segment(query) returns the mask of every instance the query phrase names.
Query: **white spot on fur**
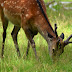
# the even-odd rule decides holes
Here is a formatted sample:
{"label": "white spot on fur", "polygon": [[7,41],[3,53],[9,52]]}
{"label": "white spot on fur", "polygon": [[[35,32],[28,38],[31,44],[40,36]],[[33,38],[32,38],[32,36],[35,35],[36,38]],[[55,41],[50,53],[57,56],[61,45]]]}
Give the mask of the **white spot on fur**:
{"label": "white spot on fur", "polygon": [[1,4],[2,8],[4,5],[2,2]]}
{"label": "white spot on fur", "polygon": [[26,18],[27,17],[30,15],[26,14]]}
{"label": "white spot on fur", "polygon": [[39,11],[37,11],[37,14],[39,14]]}

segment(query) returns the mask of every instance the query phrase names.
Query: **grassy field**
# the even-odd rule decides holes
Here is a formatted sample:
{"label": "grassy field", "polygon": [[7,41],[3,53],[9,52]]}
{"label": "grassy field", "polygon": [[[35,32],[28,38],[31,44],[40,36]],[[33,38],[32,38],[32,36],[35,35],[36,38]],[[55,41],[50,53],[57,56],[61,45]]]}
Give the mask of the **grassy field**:
{"label": "grassy field", "polygon": [[[23,58],[25,55],[27,47],[27,43],[28,41],[23,30],[21,29],[18,34],[18,41],[19,47],[21,54],[21,58],[18,58],[17,55],[15,47],[11,36],[11,32],[13,28],[13,25],[10,21],[9,23],[7,31],[7,35],[5,43],[4,55],[4,59],[1,59],[1,55],[2,41],[2,35],[3,31],[1,21],[0,22],[0,72],[72,72],[72,44],[70,44],[67,46],[65,48],[64,52],[55,63],[52,63],[52,62],[49,56],[48,50],[48,46],[46,42],[40,34],[39,34],[36,36],[34,38],[36,44],[36,48],[39,59],[39,61],[36,60],[35,57],[34,53],[31,47],[30,48],[29,54],[28,58],[25,59]],[[64,10],[62,6],[63,5],[60,5],[53,7],[58,10],[57,11],[57,12],[52,11],[52,10],[47,7],[47,14],[51,24],[54,29],[54,24],[57,23],[58,27],[58,35],[59,35],[63,32],[65,34],[65,38],[64,40],[69,36],[72,34],[72,10]],[[67,0],[63,0],[65,1]],[[72,39],[71,40],[72,42]]]}

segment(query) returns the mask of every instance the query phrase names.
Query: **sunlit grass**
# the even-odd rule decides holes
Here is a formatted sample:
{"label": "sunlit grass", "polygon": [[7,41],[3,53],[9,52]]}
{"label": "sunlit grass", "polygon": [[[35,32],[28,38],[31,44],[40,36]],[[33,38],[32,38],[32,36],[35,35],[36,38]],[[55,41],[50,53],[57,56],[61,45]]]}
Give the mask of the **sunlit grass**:
{"label": "sunlit grass", "polygon": [[[18,58],[17,55],[13,40],[12,39],[11,34],[13,27],[12,23],[10,21],[9,24],[7,31],[7,35],[5,43],[4,55],[4,59],[1,59],[1,55],[2,41],[2,33],[3,31],[1,21],[0,22],[0,72],[72,72],[72,44],[69,44],[69,45],[65,47],[65,50],[63,54],[61,55],[57,61],[58,62],[52,63],[52,62],[49,56],[48,50],[48,46],[46,42],[43,37],[39,34],[38,35],[34,37],[35,45],[36,43],[36,48],[39,59],[39,61],[36,60],[35,57],[32,47],[30,47],[30,49],[28,57],[26,59],[22,58],[25,56],[27,47],[27,43],[28,41],[25,34],[23,30],[21,29],[18,34],[18,41],[19,47],[21,54],[21,58]],[[58,12],[53,12],[51,9],[47,8],[47,14],[51,24],[54,29],[54,25],[56,22],[58,27],[57,31],[59,36],[62,32],[65,34],[65,39],[63,40],[68,39],[66,38],[72,34],[72,11],[66,11],[61,8],[62,9],[58,9]],[[72,42],[72,39],[71,40]]]}

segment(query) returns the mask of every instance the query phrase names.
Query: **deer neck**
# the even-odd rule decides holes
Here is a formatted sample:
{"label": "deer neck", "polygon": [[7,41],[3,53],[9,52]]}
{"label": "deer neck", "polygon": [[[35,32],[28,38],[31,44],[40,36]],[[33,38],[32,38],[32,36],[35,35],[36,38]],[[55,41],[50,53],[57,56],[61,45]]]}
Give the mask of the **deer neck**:
{"label": "deer neck", "polygon": [[44,16],[40,14],[40,15],[36,17],[36,22],[35,20],[36,24],[34,25],[36,25],[39,33],[44,37],[47,42],[49,41],[49,37],[51,39],[49,36],[48,38],[48,32],[51,36],[55,37],[56,37],[56,36],[49,21],[49,19],[47,23],[47,21],[44,17]]}

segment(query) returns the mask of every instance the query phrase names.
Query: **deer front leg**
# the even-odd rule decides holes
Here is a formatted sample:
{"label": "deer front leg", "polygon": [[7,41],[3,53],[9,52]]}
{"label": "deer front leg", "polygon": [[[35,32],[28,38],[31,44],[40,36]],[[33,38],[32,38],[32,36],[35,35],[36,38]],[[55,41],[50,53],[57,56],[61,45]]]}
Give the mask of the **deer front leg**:
{"label": "deer front leg", "polygon": [[30,46],[30,42],[28,41],[27,51],[26,52],[26,56],[28,56],[28,54]]}
{"label": "deer front leg", "polygon": [[17,53],[19,57],[21,56],[18,45],[17,38],[18,33],[20,29],[20,27],[14,26],[14,28],[11,34],[14,42]]}
{"label": "deer front leg", "polygon": [[[38,58],[37,55],[36,48],[35,47],[35,43],[33,39],[34,35],[32,33],[29,29],[26,29],[24,30],[27,37],[32,47],[35,54],[35,57]],[[27,53],[29,49],[30,48],[28,48]]]}

